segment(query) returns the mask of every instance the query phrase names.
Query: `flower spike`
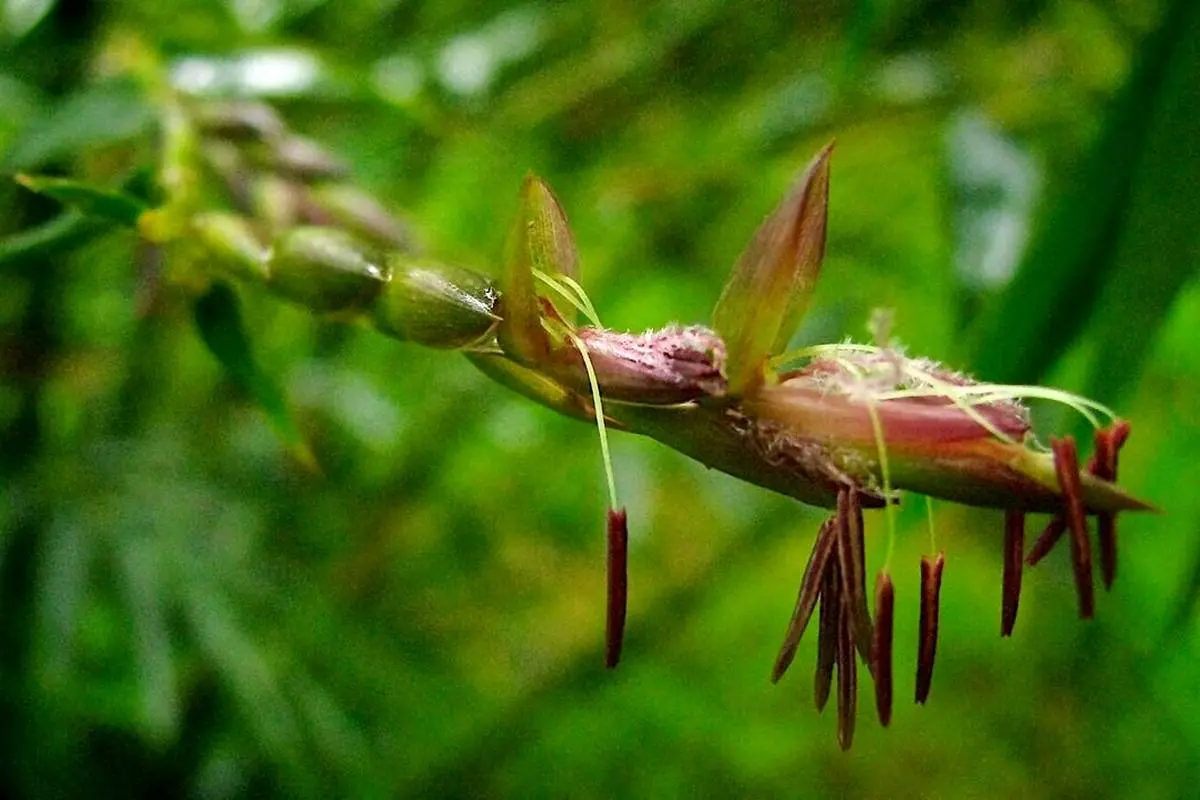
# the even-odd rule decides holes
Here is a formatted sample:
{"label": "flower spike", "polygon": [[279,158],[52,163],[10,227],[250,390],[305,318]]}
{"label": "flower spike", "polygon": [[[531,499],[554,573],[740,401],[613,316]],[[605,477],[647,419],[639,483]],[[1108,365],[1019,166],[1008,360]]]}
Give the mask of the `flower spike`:
{"label": "flower spike", "polygon": [[[563,209],[545,182],[528,175],[498,281],[416,255],[404,227],[350,185],[325,180],[333,166],[318,152],[295,147],[265,166],[239,150],[241,141],[262,145],[297,142],[275,117],[251,111],[199,126],[213,170],[227,185],[233,204],[260,219],[200,213],[189,226],[214,269],[273,291],[314,310],[368,318],[383,334],[433,347],[459,349],[491,378],[561,413],[597,424],[609,497],[606,531],[605,665],[614,668],[621,658],[628,604],[628,521],[617,499],[606,434],[609,427],[648,435],[712,467],[833,512],[816,537],[771,676],[777,682],[789,668],[814,613],[819,613],[814,696],[818,710],[826,706],[837,674],[839,743],[848,748],[854,734],[860,658],[875,686],[876,712],[885,727],[892,716],[895,590],[890,577],[893,530],[871,604],[867,596],[863,508],[887,508],[890,513],[904,491],[1001,510],[1005,513],[1001,633],[1010,636],[1018,611],[1026,515],[1041,511],[1053,517],[1027,558],[1038,562],[1069,530],[1081,611],[1087,617],[1094,607],[1086,514],[1098,517],[1098,559],[1105,586],[1116,576],[1116,512],[1149,508],[1116,486],[1117,456],[1130,427],[1096,402],[1051,389],[981,383],[929,360],[907,357],[895,343],[884,315],[871,326],[875,345],[827,344],[782,354],[807,308],[824,258],[832,145],[818,153],[751,238],[713,310],[714,329],[678,325],[637,335],[605,329],[579,281],[578,252]],[[1094,454],[1082,472],[1072,439],[1055,440],[1052,454],[1037,448],[1024,399],[1048,399],[1074,408],[1097,429]],[[944,556],[923,558],[916,700],[923,704],[930,690],[938,635],[938,611]],[[391,252],[384,257],[347,235],[350,231]],[[294,228],[299,220],[329,228]]]}
{"label": "flower spike", "polygon": [[[487,376],[560,413],[597,426],[608,491],[605,662],[610,669],[620,661],[627,613],[629,543],[626,511],[618,500],[606,433],[609,427],[649,436],[717,470],[834,513],[818,533],[771,677],[777,682],[789,667],[814,613],[819,613],[814,698],[818,711],[827,704],[837,670],[839,744],[848,749],[855,733],[859,657],[875,683],[876,710],[883,726],[892,719],[894,591],[889,571],[895,533],[890,512],[905,491],[1005,512],[1001,633],[1011,635],[1018,611],[1025,521],[1030,512],[1053,515],[1025,561],[1037,564],[1069,530],[1080,611],[1089,617],[1095,608],[1086,515],[1097,515],[1100,571],[1106,588],[1116,578],[1116,513],[1151,507],[1116,485],[1118,455],[1130,426],[1099,403],[1048,388],[981,383],[927,359],[907,357],[894,342],[886,313],[871,325],[875,345],[822,344],[783,354],[807,307],[824,261],[832,144],[816,155],[741,253],[713,312],[713,328],[675,325],[638,334],[605,329],[580,283],[577,249],[562,207],[545,182],[528,175],[498,280],[418,254],[404,223],[343,179],[346,168],[318,147],[295,137],[265,105],[178,102],[164,97],[163,208],[149,209],[131,197],[54,178],[20,178],[21,182],[82,211],[133,227],[163,252],[179,250],[182,284],[202,289],[225,276],[256,285],[317,313],[370,322],[382,334],[430,347],[460,350]],[[1074,439],[1053,440],[1052,454],[1037,446],[1025,399],[1053,400],[1080,412],[1096,430],[1094,455],[1081,472]],[[936,655],[944,555],[921,561],[920,633],[915,697],[927,701]],[[864,508],[886,508],[892,530],[874,598],[874,622],[866,593]],[[209,173],[221,183],[233,214],[200,208],[210,195],[195,182]]]}

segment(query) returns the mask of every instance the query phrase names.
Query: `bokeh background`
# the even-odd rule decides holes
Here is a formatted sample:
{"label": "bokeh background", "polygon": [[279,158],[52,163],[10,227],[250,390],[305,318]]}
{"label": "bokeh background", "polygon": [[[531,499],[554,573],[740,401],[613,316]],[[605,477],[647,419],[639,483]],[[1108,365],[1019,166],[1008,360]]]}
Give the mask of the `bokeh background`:
{"label": "bokeh background", "polygon": [[[46,255],[13,255],[12,240],[60,212],[5,178],[0,190],[0,787],[4,796],[607,796],[1188,797],[1200,783],[1200,494],[1193,485],[1200,442],[1200,213],[1200,5],[1191,0],[826,0],[806,3],[328,0],[6,0],[0,7],[0,148],[3,170],[79,175],[106,182],[153,161],[153,103],[111,74],[113,44],[137,37],[161,54],[178,88],[201,95],[262,98],[353,166],[357,182],[409,217],[430,253],[488,271],[497,263],[523,173],[533,170],[554,185],[575,227],[587,287],[608,326],[633,329],[706,319],[740,247],[814,151],[835,137],[828,262],[798,342],[864,339],[872,308],[893,309],[896,335],[911,349],[993,381],[1042,382],[1097,397],[1134,421],[1121,481],[1163,513],[1122,518],[1119,580],[1090,623],[1079,622],[1065,547],[1029,574],[1014,637],[999,636],[1001,515],[936,504],[937,539],[947,558],[938,664],[929,706],[910,706],[919,556],[931,548],[921,499],[902,509],[896,556],[898,707],[890,730],[877,727],[866,687],[853,751],[838,750],[832,713],[811,708],[812,639],[780,686],[766,680],[821,513],[703,468],[652,442],[619,435],[613,443],[618,487],[630,515],[632,596],[626,655],[618,672],[602,670],[604,481],[594,432],[505,392],[456,355],[399,344],[360,327],[319,319],[252,288],[240,290],[256,359],[281,387],[322,471],[304,470],[196,336],[190,286],[172,286],[146,314],[144,260],[129,231],[83,237]],[[883,523],[869,518],[870,571],[883,562]],[[1041,432],[1072,430],[1073,419],[1039,409]]]}

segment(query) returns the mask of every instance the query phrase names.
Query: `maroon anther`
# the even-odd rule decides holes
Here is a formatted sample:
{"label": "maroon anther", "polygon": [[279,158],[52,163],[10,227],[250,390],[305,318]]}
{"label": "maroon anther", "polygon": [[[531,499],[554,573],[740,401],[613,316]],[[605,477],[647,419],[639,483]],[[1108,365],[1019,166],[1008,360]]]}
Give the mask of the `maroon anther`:
{"label": "maroon anther", "polygon": [[627,570],[628,536],[626,511],[609,509],[607,517],[607,597],[605,666],[611,670],[618,665],[622,649],[627,609]]}
{"label": "maroon anther", "polygon": [[1094,616],[1094,597],[1091,550],[1087,527],[1080,481],[1077,453],[1073,437],[1068,436],[1060,439],[1052,437],[1051,444],[1054,454],[1055,468],[1064,500],[1066,519],[1071,536],[1071,551],[1081,618],[1089,619]]}
{"label": "maroon anther", "polygon": [[865,587],[865,568],[864,535],[857,491],[854,487],[846,487],[839,491],[837,517],[837,550],[842,582],[843,600],[849,608],[852,640],[864,661],[870,666],[871,624]]}
{"label": "maroon anther", "polygon": [[857,682],[857,666],[851,621],[852,611],[848,605],[847,598],[843,598],[839,615],[837,643],[838,727],[838,740],[842,750],[848,750],[851,746],[854,736],[856,720]]}
{"label": "maroon anther", "polygon": [[892,662],[894,615],[894,585],[888,573],[881,571],[876,582],[875,607],[875,617],[872,647],[872,661],[874,668],[876,709],[881,726],[887,727],[891,720],[893,697],[893,679]]}
{"label": "maroon anther", "polygon": [[923,556],[921,563],[921,602],[920,606],[918,659],[915,696],[915,701],[920,704],[924,704],[928,697],[931,685],[938,638],[940,594],[944,564],[944,553],[939,553],[933,560]]}
{"label": "maroon anther", "polygon": [[771,677],[772,682],[778,682],[791,664],[818,600],[826,567],[836,543],[836,518],[830,518],[821,526],[804,573],[793,613],[788,625],[783,644],[775,662]]}
{"label": "maroon anther", "polygon": [[817,711],[823,711],[830,695],[833,671],[837,658],[837,647],[842,600],[841,595],[839,569],[836,559],[831,559],[822,580],[819,617],[817,665],[814,682],[814,700]]}
{"label": "maroon anther", "polygon": [[1053,550],[1067,529],[1067,523],[1065,518],[1061,513],[1053,517],[1050,522],[1035,542],[1026,559],[1026,565],[1034,566]]}
{"label": "maroon anther", "polygon": [[1001,636],[1011,636],[1017,615],[1022,582],[1024,536],[1025,526],[1025,514],[1021,510],[1006,510],[1003,564],[1002,617]]}
{"label": "maroon anther", "polygon": [[[1110,428],[1097,431],[1095,435],[1095,451],[1090,468],[1094,463],[1093,474],[1106,480],[1116,482],[1118,475],[1118,453],[1128,437],[1131,424],[1124,420],[1115,422]],[[1099,513],[1098,518],[1098,538],[1100,549],[1100,562],[1102,579],[1106,590],[1110,589],[1115,579],[1117,563],[1117,542],[1115,520],[1117,516],[1113,513]]]}

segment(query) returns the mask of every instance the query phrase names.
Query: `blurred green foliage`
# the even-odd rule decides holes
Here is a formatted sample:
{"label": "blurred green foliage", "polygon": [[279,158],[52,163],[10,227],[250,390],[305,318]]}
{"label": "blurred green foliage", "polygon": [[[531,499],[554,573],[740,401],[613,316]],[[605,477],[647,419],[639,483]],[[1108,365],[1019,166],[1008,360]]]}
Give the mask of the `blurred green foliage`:
{"label": "blurred green foliage", "polygon": [[[815,150],[836,136],[825,276],[799,337],[808,342],[863,337],[872,307],[894,308],[897,334],[911,349],[988,378],[1039,381],[1100,396],[1134,421],[1122,482],[1166,513],[1123,518],[1121,575],[1091,624],[1077,621],[1065,552],[1029,574],[1015,637],[999,641],[1001,515],[938,505],[938,541],[947,551],[939,661],[929,706],[898,706],[890,731],[863,720],[853,752],[838,751],[831,721],[814,715],[803,670],[774,688],[766,680],[820,514],[627,436],[613,441],[618,483],[631,518],[631,621],[621,670],[602,671],[604,483],[592,432],[500,389],[454,355],[397,344],[367,330],[319,319],[257,291],[240,291],[240,331],[205,323],[204,311],[239,298],[209,295],[196,310],[187,281],[160,287],[155,249],[7,180],[0,185],[0,789],[5,795],[376,796],[1188,796],[1200,780],[1200,630],[1189,607],[1200,584],[1200,494],[1186,488],[1200,443],[1199,246],[1200,6],[1189,0],[871,0],[783,4],[300,0],[9,2],[0,5],[0,169],[71,176],[150,198],[156,108],[112,63],[133,35],[162,53],[176,87],[199,95],[261,97],[352,165],[358,182],[408,215],[431,253],[488,271],[498,262],[523,173],[533,169],[553,185],[577,232],[584,281],[608,326],[635,328],[705,320],[743,242]],[[897,554],[897,665],[914,663],[918,557],[929,548],[921,502],[902,509]],[[254,373],[231,381],[203,338],[253,350]],[[282,442],[255,401],[282,404],[281,387],[299,425]],[[870,572],[882,562],[881,519],[869,519]],[[293,456],[302,435],[321,468],[316,474]]]}

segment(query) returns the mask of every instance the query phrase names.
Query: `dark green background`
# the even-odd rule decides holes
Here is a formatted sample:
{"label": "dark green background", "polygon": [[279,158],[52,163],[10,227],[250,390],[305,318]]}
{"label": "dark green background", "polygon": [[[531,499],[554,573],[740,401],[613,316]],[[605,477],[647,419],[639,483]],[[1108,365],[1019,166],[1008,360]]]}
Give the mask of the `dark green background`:
{"label": "dark green background", "polygon": [[[185,85],[273,101],[293,125],[350,161],[358,182],[410,217],[432,254],[482,269],[494,269],[526,170],[547,178],[573,220],[586,284],[606,325],[623,329],[705,321],[739,248],[815,150],[836,136],[827,263],[801,341],[863,340],[872,308],[895,309],[895,333],[910,349],[991,380],[1040,382],[1097,396],[1134,422],[1121,482],[1164,512],[1121,519],[1121,574],[1091,623],[1080,623],[1065,551],[1029,573],[1015,637],[999,640],[1001,515],[936,504],[938,545],[947,551],[939,661],[929,706],[910,706],[919,556],[930,549],[923,501],[903,508],[896,556],[898,707],[890,730],[878,729],[865,688],[854,750],[839,752],[832,717],[811,710],[811,640],[781,686],[767,680],[820,513],[705,469],[648,440],[614,439],[618,489],[630,512],[632,601],[625,660],[615,674],[602,667],[604,482],[594,432],[506,393],[454,355],[398,344],[362,328],[318,320],[255,289],[240,290],[256,359],[283,389],[322,474],[301,467],[196,336],[189,287],[175,284],[146,311],[144,259],[125,230],[11,257],[14,236],[59,212],[9,181],[0,187],[0,581],[0,793],[11,795],[366,796],[690,796],[1187,797],[1200,780],[1200,638],[1190,599],[1200,580],[1200,494],[1193,489],[1200,438],[1200,285],[1191,279],[1200,260],[1200,7],[1191,0],[866,0],[796,4],[590,0],[520,4],[378,0],[46,2],[1,4],[0,141],[4,170],[73,174],[108,184],[154,160],[147,101],[112,81],[112,55],[133,35],[161,52]],[[871,572],[883,563],[882,518],[868,519]],[[1052,410],[1037,413],[1043,435],[1075,424]]]}

